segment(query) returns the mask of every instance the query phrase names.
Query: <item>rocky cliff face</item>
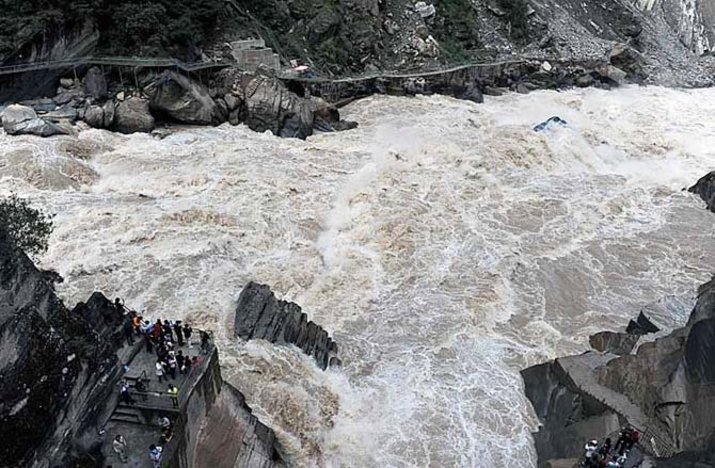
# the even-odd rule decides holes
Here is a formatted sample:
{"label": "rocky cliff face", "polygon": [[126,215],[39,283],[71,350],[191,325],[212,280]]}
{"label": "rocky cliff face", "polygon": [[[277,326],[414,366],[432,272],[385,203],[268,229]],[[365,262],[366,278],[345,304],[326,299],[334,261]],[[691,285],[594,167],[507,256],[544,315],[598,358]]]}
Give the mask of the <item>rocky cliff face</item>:
{"label": "rocky cliff face", "polygon": [[300,58],[321,70],[337,74],[350,74],[380,70],[410,70],[474,61],[486,62],[508,57],[523,56],[570,60],[586,60],[604,57],[615,43],[628,43],[639,53],[644,63],[644,73],[649,81],[667,84],[683,83],[702,84],[709,82],[709,76],[698,57],[711,50],[715,31],[715,8],[708,0],[608,0],[604,2],[584,2],[577,0],[522,1],[518,0],[429,0],[424,7],[411,0],[343,0],[339,1],[305,0],[298,2],[282,0],[236,0],[241,20],[262,31],[271,46],[285,58]]}
{"label": "rocky cliff face", "polygon": [[[715,451],[715,362],[712,358],[715,354],[715,278],[699,288],[697,302],[686,325],[652,341],[641,344],[635,354],[631,354],[633,336],[659,330],[642,314],[630,324],[627,333],[604,333],[592,336],[592,345],[605,354],[590,353],[562,358],[523,371],[526,393],[543,425],[534,436],[541,465],[553,458],[574,458],[580,455],[583,441],[594,438],[603,439],[624,423],[630,424],[642,431],[641,451],[656,458],[656,466],[677,467],[695,466],[702,467],[715,466],[712,456]],[[698,182],[691,190],[699,194],[710,204],[712,200],[712,173]],[[610,352],[624,355],[618,357]]]}
{"label": "rocky cliff face", "polygon": [[56,296],[51,285],[26,255],[14,247],[0,233],[0,354],[2,361],[0,368],[0,437],[5,441],[0,448],[0,458],[3,466],[53,466],[58,462],[84,456],[88,449],[74,442],[97,416],[96,410],[106,397],[105,390],[99,383],[108,376],[118,371],[114,333],[119,319],[109,301],[99,294],[93,295],[87,303],[78,305],[73,311],[68,310]]}
{"label": "rocky cliff face", "polygon": [[281,468],[286,466],[281,457],[278,443],[274,432],[258,420],[247,405],[243,394],[230,384],[223,383],[220,394],[212,406],[200,431],[194,461],[195,468]]}
{"label": "rocky cliff face", "polygon": [[297,304],[278,300],[268,286],[251,282],[245,286],[240,294],[236,309],[235,322],[235,336],[245,339],[264,339],[273,343],[282,344],[292,344],[300,348],[307,354],[314,357],[319,366],[325,369],[330,365],[339,363],[337,356],[337,345],[322,328],[313,322],[308,320],[306,315]]}

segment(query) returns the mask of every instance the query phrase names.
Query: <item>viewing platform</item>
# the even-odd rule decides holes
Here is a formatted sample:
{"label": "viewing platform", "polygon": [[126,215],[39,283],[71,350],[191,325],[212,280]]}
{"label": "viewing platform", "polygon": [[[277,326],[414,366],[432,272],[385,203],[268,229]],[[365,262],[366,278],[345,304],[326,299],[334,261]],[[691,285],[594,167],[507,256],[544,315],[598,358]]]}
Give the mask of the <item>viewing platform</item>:
{"label": "viewing platform", "polygon": [[[155,349],[149,352],[146,346],[146,338],[142,335],[136,335],[134,345],[125,344],[118,354],[125,367],[125,372],[120,378],[104,411],[105,422],[102,435],[102,453],[108,465],[143,468],[191,466],[192,461],[187,455],[187,448],[196,445],[196,431],[186,431],[190,419],[205,411],[212,404],[222,385],[217,350],[211,338],[202,349],[199,340],[199,333],[197,329],[191,339],[192,347],[187,342],[182,346],[176,345],[175,351],[191,358],[194,362],[190,370],[183,374],[177,369],[174,380],[169,374],[163,376],[161,383],[156,373],[157,354]],[[114,451],[112,443],[117,435],[123,436],[126,442],[126,462],[122,463],[119,455]],[[161,463],[157,465],[150,459],[149,452],[152,444],[162,448]],[[122,382],[128,383],[131,403],[122,400],[120,396]],[[170,435],[165,438],[165,429],[160,425],[159,418],[167,418],[171,424]],[[173,402],[168,390],[169,383],[178,388],[177,405]]]}

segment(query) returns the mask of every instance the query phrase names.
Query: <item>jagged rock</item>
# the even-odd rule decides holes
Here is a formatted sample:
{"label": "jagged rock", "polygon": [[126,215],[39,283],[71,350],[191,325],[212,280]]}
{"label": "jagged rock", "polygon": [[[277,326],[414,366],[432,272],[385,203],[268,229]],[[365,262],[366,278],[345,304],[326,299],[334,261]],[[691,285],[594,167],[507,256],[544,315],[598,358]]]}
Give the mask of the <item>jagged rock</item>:
{"label": "jagged rock", "polygon": [[478,86],[474,84],[470,84],[469,86],[455,86],[453,89],[454,97],[458,99],[466,100],[471,101],[477,103],[484,103],[484,97],[481,91]]}
{"label": "jagged rock", "polygon": [[314,121],[313,109],[310,101],[299,97],[288,90],[282,82],[274,78],[259,76],[245,79],[243,84],[242,97],[246,110],[246,116],[245,123],[253,130],[261,132],[269,130],[277,136],[299,138],[303,139],[312,134]]}
{"label": "jagged rock", "polygon": [[56,123],[63,122],[74,122],[78,117],[78,110],[72,107],[65,106],[55,110],[44,114],[42,118],[48,121]]}
{"label": "jagged rock", "polygon": [[92,127],[97,128],[105,128],[104,123],[104,112],[102,107],[97,105],[93,105],[88,108],[85,111],[83,120]]}
{"label": "jagged rock", "polygon": [[111,101],[107,101],[103,106],[93,105],[86,109],[83,120],[90,126],[96,128],[107,128],[111,127],[114,121],[115,111],[115,104]]}
{"label": "jagged rock", "polygon": [[[711,358],[715,352],[715,279],[700,287],[697,302],[686,326],[675,330],[668,335],[640,345],[636,354],[614,358],[605,355],[602,362],[588,366],[588,354],[558,359],[554,362],[528,369],[523,372],[526,392],[543,424],[535,438],[539,459],[578,456],[581,448],[573,446],[570,453],[563,453],[563,435],[553,436],[567,430],[580,418],[574,416],[594,394],[598,396],[604,412],[609,411],[617,412],[625,422],[631,423],[642,431],[647,429],[652,435],[641,441],[640,449],[664,457],[669,457],[680,450],[689,452],[670,459],[658,459],[656,466],[704,466],[695,464],[707,458],[702,456],[714,447],[715,423],[715,361]],[[656,327],[642,313],[635,322],[638,332],[655,331]],[[582,436],[582,441],[588,438],[603,439],[609,432],[605,430]],[[563,405],[558,403],[573,392],[578,395]],[[563,362],[576,363],[580,366],[563,366]]]}
{"label": "jagged rock", "polygon": [[641,311],[635,321],[630,320],[628,325],[626,329],[626,333],[630,334],[639,335],[643,335],[651,333],[656,333],[661,330],[657,326],[653,324],[651,320]]}
{"label": "jagged rock", "polygon": [[155,121],[149,110],[149,102],[138,97],[132,97],[118,104],[115,111],[114,129],[122,133],[149,132],[154,128]]}
{"label": "jagged rock", "polygon": [[589,342],[592,348],[598,351],[620,355],[625,355],[630,354],[639,339],[639,335],[635,335],[627,333],[621,333],[605,331],[593,335],[589,337]]}
{"label": "jagged rock", "polygon": [[610,80],[615,83],[620,85],[625,83],[627,75],[626,72],[612,65],[607,65],[596,68],[596,70],[599,75]]}
{"label": "jagged rock", "polygon": [[[538,432],[533,435],[539,461],[538,466],[544,466],[545,460],[568,458],[580,456],[584,441],[594,438],[596,434],[608,434],[619,429],[619,417],[600,402],[581,393],[558,360],[531,367],[522,371],[526,396],[531,401],[537,416],[542,423]],[[586,361],[590,358],[586,355]]]}
{"label": "jagged rock", "polygon": [[715,212],[715,171],[713,171],[699,179],[696,184],[689,188],[688,191],[696,194],[700,196],[706,204],[708,209]]}
{"label": "jagged rock", "polygon": [[[70,448],[72,439],[82,431],[83,415],[92,407],[104,401],[110,389],[100,384],[101,379],[119,370],[110,328],[116,320],[86,322],[80,310],[69,311],[57,297],[46,275],[38,270],[24,253],[13,246],[0,230],[0,347],[3,357],[0,384],[0,437],[6,442],[0,445],[0,458],[3,466],[55,466],[62,463]],[[97,307],[107,306],[106,300],[101,304],[95,299]]]}
{"label": "jagged rock", "polygon": [[234,95],[229,93],[224,95],[223,98],[226,104],[228,110],[231,112],[237,109],[238,109],[241,104],[241,102],[239,98]]}
{"label": "jagged rock", "polygon": [[44,137],[61,134],[71,134],[72,130],[48,121],[38,117],[34,110],[29,107],[17,105],[9,105],[0,115],[5,132],[11,135],[30,134]]}
{"label": "jagged rock", "polygon": [[102,72],[98,67],[92,67],[87,72],[83,80],[84,90],[87,94],[95,99],[103,99],[107,97],[108,93],[108,87],[106,78]]}
{"label": "jagged rock", "polygon": [[320,367],[324,369],[328,367],[331,357],[337,353],[337,344],[331,339],[326,331],[312,321],[308,321],[306,316],[298,305],[277,299],[268,286],[251,282],[244,287],[239,296],[235,317],[235,336],[245,339],[263,339],[278,344],[294,344],[307,354],[313,356]]}
{"label": "jagged rock", "polygon": [[202,125],[219,124],[226,120],[227,114],[221,111],[205,86],[173,71],[166,71],[152,84],[155,88],[151,101],[151,109],[174,120],[184,123]]}

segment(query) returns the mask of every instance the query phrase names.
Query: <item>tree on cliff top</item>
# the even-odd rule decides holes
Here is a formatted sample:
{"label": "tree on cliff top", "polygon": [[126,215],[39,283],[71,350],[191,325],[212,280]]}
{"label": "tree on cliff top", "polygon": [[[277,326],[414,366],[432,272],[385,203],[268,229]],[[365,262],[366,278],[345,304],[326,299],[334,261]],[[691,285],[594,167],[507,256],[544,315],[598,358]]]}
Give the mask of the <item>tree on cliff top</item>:
{"label": "tree on cliff top", "polygon": [[13,193],[11,196],[0,200],[0,231],[6,235],[8,240],[28,254],[32,256],[45,252],[48,247],[48,239],[53,229],[53,223],[51,217],[40,210],[31,207],[27,200],[20,199]]}

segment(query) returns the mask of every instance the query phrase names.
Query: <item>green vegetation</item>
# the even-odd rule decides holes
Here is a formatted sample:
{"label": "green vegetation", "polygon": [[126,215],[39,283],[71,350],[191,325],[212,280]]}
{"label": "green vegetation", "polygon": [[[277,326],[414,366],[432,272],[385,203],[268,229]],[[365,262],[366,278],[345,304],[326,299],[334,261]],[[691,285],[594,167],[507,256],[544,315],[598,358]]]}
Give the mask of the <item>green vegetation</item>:
{"label": "green vegetation", "polygon": [[477,40],[478,17],[470,0],[440,0],[435,3],[439,23],[432,28],[444,54],[444,58],[450,63],[457,64],[469,61],[469,51],[479,47]]}
{"label": "green vegetation", "polygon": [[29,203],[13,194],[7,198],[0,200],[0,234],[5,234],[10,242],[32,256],[45,252],[48,247],[48,239],[53,229],[52,218],[41,211],[31,207]]}
{"label": "green vegetation", "polygon": [[525,40],[528,35],[528,5],[526,0],[499,0],[499,4],[507,13],[507,19],[510,25],[512,39],[519,40]]}
{"label": "green vegetation", "polygon": [[213,32],[224,4],[223,0],[0,0],[0,9],[3,13],[0,17],[0,57],[19,49],[28,41],[40,34],[49,34],[61,28],[81,26],[86,20],[92,20],[98,25],[101,36],[101,47],[105,53],[152,55],[180,55],[182,51],[193,45],[199,45]]}

